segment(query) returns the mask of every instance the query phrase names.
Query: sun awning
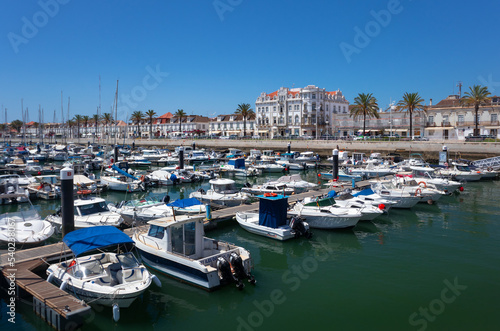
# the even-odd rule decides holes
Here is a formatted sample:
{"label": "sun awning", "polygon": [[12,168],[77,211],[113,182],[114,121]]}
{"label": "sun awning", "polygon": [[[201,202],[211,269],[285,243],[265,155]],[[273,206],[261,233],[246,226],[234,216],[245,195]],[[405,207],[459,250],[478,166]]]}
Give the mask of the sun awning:
{"label": "sun awning", "polygon": [[241,131],[239,130],[229,130],[225,132],[232,133],[238,133]]}
{"label": "sun awning", "polygon": [[215,131],[210,131],[210,133],[215,134],[221,133],[221,131],[219,130]]}
{"label": "sun awning", "polygon": [[65,235],[63,241],[73,252],[77,256],[94,249],[102,248],[114,245],[123,244],[133,244],[134,242],[128,235],[115,227],[111,226],[94,226],[91,227],[75,230]]}
{"label": "sun awning", "polygon": [[258,130],[259,133],[267,133],[270,131],[266,130]]}
{"label": "sun awning", "polygon": [[429,127],[425,128],[425,130],[451,130],[455,128],[453,127]]}
{"label": "sun awning", "polygon": [[498,125],[496,126],[485,126],[482,128],[489,129],[496,129],[500,128],[500,126]]}

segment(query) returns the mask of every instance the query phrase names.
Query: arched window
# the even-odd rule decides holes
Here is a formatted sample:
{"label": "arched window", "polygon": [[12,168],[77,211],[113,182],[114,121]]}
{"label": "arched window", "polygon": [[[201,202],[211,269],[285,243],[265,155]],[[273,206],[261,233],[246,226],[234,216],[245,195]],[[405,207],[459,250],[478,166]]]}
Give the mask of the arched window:
{"label": "arched window", "polygon": [[297,126],[299,123],[299,115],[296,115],[295,117],[295,121],[294,121]]}

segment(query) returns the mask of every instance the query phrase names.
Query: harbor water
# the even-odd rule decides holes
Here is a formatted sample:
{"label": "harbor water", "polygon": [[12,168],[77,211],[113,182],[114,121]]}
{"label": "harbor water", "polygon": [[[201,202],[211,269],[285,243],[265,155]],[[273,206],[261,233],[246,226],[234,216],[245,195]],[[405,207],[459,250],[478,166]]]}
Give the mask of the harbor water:
{"label": "harbor water", "polygon": [[[129,309],[122,309],[119,322],[113,322],[111,308],[95,306],[81,330],[195,330],[199,329],[236,330],[314,330],[327,329],[350,330],[498,330],[500,326],[500,315],[497,315],[500,293],[500,181],[467,183],[462,193],[443,197],[435,204],[419,204],[409,210],[393,210],[371,222],[361,222],[353,229],[338,231],[313,230],[313,238],[279,242],[246,232],[233,220],[221,223],[217,229],[208,232],[207,236],[241,245],[251,252],[254,263],[255,286],[248,283],[242,291],[233,286],[227,286],[213,292],[208,292],[157,274],[163,285],[160,289],[153,284]],[[15,324],[8,322],[6,301],[7,297],[2,290],[0,330],[53,330],[50,326],[35,315],[29,303],[17,303]],[[181,186],[153,188],[147,194],[161,197],[168,193],[172,199],[189,197],[189,193],[199,188],[200,184],[189,184]],[[33,203],[43,216],[55,211],[60,201],[39,200]],[[128,194],[108,192],[102,196],[110,202],[141,197],[141,193]],[[317,171],[310,171],[302,177],[310,181],[318,181]],[[1,206],[3,212],[16,210],[19,206]],[[262,183],[277,174],[250,180]],[[210,185],[206,182],[200,185],[206,190]],[[246,180],[237,180],[237,184],[243,185]]]}

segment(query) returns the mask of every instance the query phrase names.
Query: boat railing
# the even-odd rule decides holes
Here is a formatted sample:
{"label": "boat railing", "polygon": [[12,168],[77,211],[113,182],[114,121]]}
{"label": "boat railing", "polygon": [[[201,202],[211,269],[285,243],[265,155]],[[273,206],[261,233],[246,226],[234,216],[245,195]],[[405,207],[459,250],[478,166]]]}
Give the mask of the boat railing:
{"label": "boat railing", "polygon": [[[136,232],[136,238],[145,245],[149,246],[158,250],[160,250],[160,248],[157,242],[153,240],[143,233]],[[146,242],[147,239],[150,242],[154,243],[155,246],[152,245]]]}
{"label": "boat railing", "polygon": [[225,259],[229,261],[229,257],[233,252],[235,253],[239,253],[239,248],[234,248],[223,252],[219,252],[217,253],[199,260],[198,262],[202,264],[203,265],[209,265],[213,267],[216,267],[216,263],[218,258],[220,257],[224,257]]}

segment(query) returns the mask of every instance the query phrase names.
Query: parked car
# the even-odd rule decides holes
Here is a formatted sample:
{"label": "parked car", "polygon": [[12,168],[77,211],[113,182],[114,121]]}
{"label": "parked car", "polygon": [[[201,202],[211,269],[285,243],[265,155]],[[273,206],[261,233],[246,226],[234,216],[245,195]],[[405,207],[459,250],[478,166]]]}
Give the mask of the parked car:
{"label": "parked car", "polygon": [[238,135],[234,134],[230,135],[228,139],[230,139],[234,140],[238,139]]}
{"label": "parked car", "polygon": [[225,139],[223,140],[229,139],[229,136],[220,136],[219,139]]}
{"label": "parked car", "polygon": [[254,135],[250,138],[255,139],[260,139],[262,138],[258,135]]}
{"label": "parked car", "polygon": [[299,137],[301,138],[300,139],[310,140],[314,138],[313,137],[309,135],[303,135]]}

